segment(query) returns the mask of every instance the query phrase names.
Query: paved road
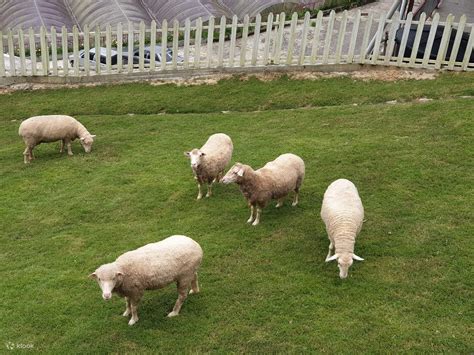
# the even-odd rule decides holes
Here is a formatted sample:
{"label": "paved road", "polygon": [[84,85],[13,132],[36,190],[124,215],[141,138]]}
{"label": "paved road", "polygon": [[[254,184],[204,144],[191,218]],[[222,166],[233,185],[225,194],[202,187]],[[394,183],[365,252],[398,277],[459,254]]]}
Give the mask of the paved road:
{"label": "paved road", "polygon": [[438,11],[442,20],[444,20],[450,13],[456,16],[455,21],[457,21],[462,14],[466,14],[468,23],[474,23],[474,0],[444,0],[439,10]]}

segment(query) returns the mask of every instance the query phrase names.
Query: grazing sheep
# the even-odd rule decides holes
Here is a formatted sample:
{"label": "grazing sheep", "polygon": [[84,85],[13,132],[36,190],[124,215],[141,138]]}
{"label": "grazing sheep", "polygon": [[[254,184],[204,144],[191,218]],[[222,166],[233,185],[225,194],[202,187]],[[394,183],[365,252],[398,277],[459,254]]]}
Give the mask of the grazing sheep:
{"label": "grazing sheep", "polygon": [[160,289],[176,281],[179,295],[172,311],[167,317],[177,316],[190,288],[190,293],[198,293],[199,291],[197,271],[201,263],[203,252],[199,244],[190,238],[182,235],[174,235],[156,243],[151,243],[132,251],[127,252],[118,257],[115,262],[102,265],[89,276],[96,279],[102,291],[103,300],[110,300],[113,292],[126,299],[126,309],[122,316],[132,316],[128,324],[133,326],[138,320],[137,310],[139,302],[146,290]]}
{"label": "grazing sheep", "polygon": [[259,223],[260,219],[261,211],[271,199],[278,199],[277,207],[281,207],[285,198],[291,190],[295,192],[294,200],[292,204],[295,207],[298,203],[298,194],[305,175],[305,165],[303,160],[299,157],[289,153],[281,155],[273,161],[269,162],[263,167],[255,171],[250,166],[237,163],[232,167],[222,179],[222,183],[227,184],[234,182],[238,184],[251,209],[251,214],[247,222],[255,226]]}
{"label": "grazing sheep", "polygon": [[198,187],[198,194],[197,198],[199,201],[202,197],[201,186],[204,183],[208,183],[208,188],[206,197],[210,197],[212,193],[212,184],[218,180],[223,175],[225,167],[227,166],[231,159],[233,150],[233,146],[231,138],[228,135],[221,133],[211,135],[203,146],[199,149],[194,149],[191,151],[183,153],[190,159],[194,177],[197,181]]}
{"label": "grazing sheep", "polygon": [[[354,254],[354,250],[355,240],[362,227],[364,216],[364,209],[356,187],[351,181],[344,179],[338,179],[329,185],[324,195],[321,211],[321,217],[325,224],[330,242],[328,254],[325,261],[328,262],[337,259],[340,271],[339,276],[343,279],[348,276],[348,271],[354,260],[362,261],[363,259]],[[331,257],[331,252],[335,247],[335,254]]]}
{"label": "grazing sheep", "polygon": [[50,115],[48,116],[34,116],[23,121],[20,125],[19,130],[19,134],[23,139],[26,145],[24,153],[24,163],[28,163],[34,158],[33,151],[34,147],[42,143],[61,141],[60,153],[64,152],[64,145],[66,145],[68,150],[68,155],[72,156],[71,142],[78,138],[86,153],[90,153],[95,135],[91,135],[88,131],[82,124],[72,117],[63,115]]}

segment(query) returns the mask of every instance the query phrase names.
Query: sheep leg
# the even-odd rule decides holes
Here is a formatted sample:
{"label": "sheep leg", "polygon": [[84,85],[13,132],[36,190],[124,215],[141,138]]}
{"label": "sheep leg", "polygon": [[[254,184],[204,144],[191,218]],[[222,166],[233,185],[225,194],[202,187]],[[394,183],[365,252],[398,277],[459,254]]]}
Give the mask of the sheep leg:
{"label": "sheep leg", "polygon": [[67,146],[68,154],[69,156],[73,156],[72,148],[71,145],[71,141],[69,140],[65,140],[65,142]]}
{"label": "sheep leg", "polygon": [[198,181],[198,193],[197,200],[203,199],[202,198],[201,183]]}
{"label": "sheep leg", "polygon": [[249,219],[248,218],[247,223],[252,223],[254,219],[254,211],[255,209],[253,205],[250,205],[251,213]]}
{"label": "sheep leg", "polygon": [[126,301],[126,309],[124,313],[123,314],[124,317],[126,317],[130,315],[131,311],[131,305],[130,301],[128,297],[125,297]]}
{"label": "sheep leg", "polygon": [[138,302],[140,301],[133,299],[129,299],[130,305],[130,309],[132,316],[128,324],[131,326],[137,322],[139,318],[138,317],[137,308],[138,310]]}
{"label": "sheep leg", "polygon": [[178,298],[174,306],[173,311],[168,314],[167,317],[173,317],[179,315],[180,310],[182,306],[182,305],[187,297],[189,285],[186,283],[178,281],[177,285],[178,289]]}
{"label": "sheep leg", "polygon": [[331,256],[331,251],[333,250],[334,246],[331,240],[329,247],[328,253],[326,258],[326,262]]}
{"label": "sheep leg", "polygon": [[62,140],[60,142],[60,153],[63,153],[64,152],[64,148],[65,142],[66,141]]}
{"label": "sheep leg", "polygon": [[276,208],[278,208],[282,206],[283,206],[284,200],[284,198],[280,198],[279,200],[278,198],[278,204],[277,202]]}
{"label": "sheep leg", "polygon": [[212,186],[215,180],[215,178],[212,182],[208,183],[207,192],[206,197],[210,197],[212,194]]}
{"label": "sheep leg", "polygon": [[198,275],[195,271],[193,280],[191,282],[191,291],[190,289],[189,294],[195,294],[200,292],[198,281]]}
{"label": "sheep leg", "polygon": [[31,158],[30,147],[28,146],[27,145],[23,153],[24,157],[24,163],[27,164],[31,161]]}
{"label": "sheep leg", "polygon": [[260,221],[261,210],[258,206],[256,209],[256,217],[253,223],[251,224],[254,226],[258,225]]}
{"label": "sheep leg", "polygon": [[292,206],[296,206],[298,204],[299,200],[299,187],[296,187],[294,191],[295,191],[294,199],[292,205]]}

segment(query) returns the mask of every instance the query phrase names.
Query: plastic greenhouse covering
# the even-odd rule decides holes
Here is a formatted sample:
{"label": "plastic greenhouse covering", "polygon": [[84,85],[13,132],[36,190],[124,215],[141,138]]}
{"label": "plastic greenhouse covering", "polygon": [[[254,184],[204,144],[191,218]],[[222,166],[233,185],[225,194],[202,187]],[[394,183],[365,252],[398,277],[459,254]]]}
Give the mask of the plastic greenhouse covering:
{"label": "plastic greenhouse covering", "polygon": [[153,19],[159,24],[165,19],[170,21],[175,19],[183,23],[186,18],[194,20],[200,17],[205,21],[211,16],[218,17],[224,16],[229,17],[236,15],[241,19],[247,14],[252,17],[271,6],[284,3],[292,3],[305,4],[312,0],[0,0],[0,30],[14,29],[21,28],[26,29],[31,27],[37,29],[42,26],[49,28],[53,26],[57,28],[64,26],[70,30],[75,24],[81,30],[86,23],[91,28],[97,26],[103,28],[108,24],[115,25],[120,22],[124,24],[129,22],[136,23],[143,21],[148,25]]}

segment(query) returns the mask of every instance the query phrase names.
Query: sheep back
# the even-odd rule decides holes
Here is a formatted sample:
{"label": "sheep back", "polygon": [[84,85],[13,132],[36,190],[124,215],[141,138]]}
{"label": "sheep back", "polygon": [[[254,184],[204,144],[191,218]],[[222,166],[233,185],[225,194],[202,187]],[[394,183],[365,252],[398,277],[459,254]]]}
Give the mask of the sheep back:
{"label": "sheep back", "polygon": [[231,138],[227,135],[222,133],[218,133],[210,136],[204,145],[200,149],[205,155],[202,166],[202,175],[206,175],[206,177],[213,178],[217,176],[221,172],[222,172],[229,163],[232,157],[233,149],[233,144]]}
{"label": "sheep back", "polygon": [[52,142],[64,139],[74,140],[88,133],[87,129],[78,121],[73,117],[62,115],[50,115],[46,116],[36,116],[26,119],[20,124],[19,131],[19,135],[23,137],[26,141],[37,144],[44,142]]}
{"label": "sheep back", "polygon": [[364,216],[364,209],[356,187],[352,182],[346,179],[338,179],[329,185],[324,195],[321,211],[321,217],[325,225],[329,237],[335,244],[336,252],[340,251],[353,252],[354,245],[356,236],[360,231],[362,227]]}
{"label": "sheep back", "polygon": [[151,243],[132,251],[127,252],[118,257],[115,261],[118,267],[124,274],[124,278],[122,287],[122,291],[137,288],[142,290],[159,289],[173,282],[181,280],[187,280],[191,281],[200,265],[202,260],[203,252],[199,244],[192,239],[188,237],[180,235],[175,235],[156,243]]}

